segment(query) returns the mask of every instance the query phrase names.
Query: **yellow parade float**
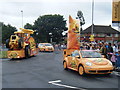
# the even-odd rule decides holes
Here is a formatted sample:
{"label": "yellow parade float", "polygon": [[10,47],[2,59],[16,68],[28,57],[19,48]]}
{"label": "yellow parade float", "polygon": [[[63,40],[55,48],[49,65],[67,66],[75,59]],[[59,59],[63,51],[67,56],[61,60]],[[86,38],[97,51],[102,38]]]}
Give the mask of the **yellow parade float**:
{"label": "yellow parade float", "polygon": [[82,25],[78,24],[81,22],[79,20],[73,19],[70,15],[69,18],[69,24],[67,38],[67,49],[64,49],[63,54],[63,66],[65,70],[70,69],[74,70],[78,72],[79,72],[80,75],[91,74],[111,74],[113,70],[113,66],[110,60],[107,59],[102,56],[101,53],[98,52],[94,50],[80,50],[80,26]]}
{"label": "yellow parade float", "polygon": [[20,28],[20,31],[18,31],[14,32],[14,35],[11,35],[9,40],[8,38],[6,41],[6,46],[8,49],[7,54],[8,58],[13,58],[11,59],[16,58],[28,58],[28,57],[36,55],[38,53],[38,49],[34,39],[31,35],[32,34],[35,32],[32,30]]}

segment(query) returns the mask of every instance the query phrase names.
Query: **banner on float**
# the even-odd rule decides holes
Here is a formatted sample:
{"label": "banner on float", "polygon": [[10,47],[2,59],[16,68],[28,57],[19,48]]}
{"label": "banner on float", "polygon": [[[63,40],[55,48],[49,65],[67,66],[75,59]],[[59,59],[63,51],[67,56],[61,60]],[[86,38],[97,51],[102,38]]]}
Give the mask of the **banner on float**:
{"label": "banner on float", "polygon": [[120,0],[113,0],[112,5],[112,25],[115,26],[119,26],[120,20]]}

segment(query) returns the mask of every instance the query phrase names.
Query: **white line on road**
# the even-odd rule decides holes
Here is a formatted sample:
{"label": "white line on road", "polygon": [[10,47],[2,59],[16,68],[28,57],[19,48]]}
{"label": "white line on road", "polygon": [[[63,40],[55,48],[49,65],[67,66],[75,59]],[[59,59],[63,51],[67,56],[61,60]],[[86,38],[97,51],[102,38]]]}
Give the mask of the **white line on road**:
{"label": "white line on road", "polygon": [[47,83],[51,84],[63,87],[76,89],[83,90],[87,90],[85,89],[76,87],[65,85],[61,84],[57,84],[61,82],[61,80],[56,80],[54,81],[50,81]]}
{"label": "white line on road", "polygon": [[120,73],[118,72],[113,71],[113,75],[114,73],[115,75],[120,76]]}

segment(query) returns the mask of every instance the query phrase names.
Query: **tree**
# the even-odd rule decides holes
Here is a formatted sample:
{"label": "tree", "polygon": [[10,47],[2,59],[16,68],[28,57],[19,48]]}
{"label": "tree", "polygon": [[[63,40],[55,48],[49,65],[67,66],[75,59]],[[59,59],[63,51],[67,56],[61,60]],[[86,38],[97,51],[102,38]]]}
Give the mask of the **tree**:
{"label": "tree", "polygon": [[[38,31],[38,36],[36,36],[39,42],[50,42],[50,38],[52,38],[52,41],[58,43],[62,41],[63,40],[62,33],[65,29],[66,31],[66,27],[64,26],[66,26],[66,22],[63,17],[64,16],[58,15],[60,14],[56,15],[57,14],[53,15],[47,15],[41,16],[36,20],[35,21],[33,27],[33,29]],[[52,35],[49,35],[49,33],[52,33]]]}
{"label": "tree", "polygon": [[25,23],[27,24],[23,27],[26,29],[33,29],[33,25],[32,25],[28,23]]}
{"label": "tree", "polygon": [[17,31],[17,29],[9,24],[7,25],[4,24],[4,23],[0,23],[2,24],[2,43],[7,43],[5,41],[10,38],[11,35],[14,34],[15,31]]}

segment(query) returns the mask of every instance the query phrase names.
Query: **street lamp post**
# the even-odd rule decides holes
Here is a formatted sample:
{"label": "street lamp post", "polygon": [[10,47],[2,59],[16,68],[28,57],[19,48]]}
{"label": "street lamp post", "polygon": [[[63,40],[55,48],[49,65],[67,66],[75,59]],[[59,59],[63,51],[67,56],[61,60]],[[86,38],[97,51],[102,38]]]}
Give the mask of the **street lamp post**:
{"label": "street lamp post", "polygon": [[49,33],[50,37],[50,43],[52,43],[52,33]]}
{"label": "street lamp post", "polygon": [[[36,38],[37,43],[40,41],[38,40],[40,39]],[[39,34],[37,31],[36,35],[38,38],[38,34]]]}
{"label": "street lamp post", "polygon": [[38,34],[38,30],[34,30],[36,37],[36,41],[39,42],[39,38],[37,38],[39,33]]}
{"label": "street lamp post", "polygon": [[22,18],[22,29],[23,27],[23,10],[21,10]]}

